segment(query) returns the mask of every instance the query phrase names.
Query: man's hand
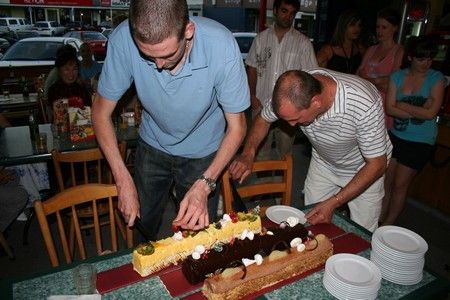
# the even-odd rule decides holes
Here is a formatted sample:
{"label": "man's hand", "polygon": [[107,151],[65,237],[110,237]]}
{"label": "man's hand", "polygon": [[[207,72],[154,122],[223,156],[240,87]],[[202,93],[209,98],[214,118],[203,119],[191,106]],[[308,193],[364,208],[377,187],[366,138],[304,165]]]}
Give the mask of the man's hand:
{"label": "man's hand", "polygon": [[119,196],[118,207],[129,227],[133,226],[135,221],[136,217],[140,217],[140,204],[139,204],[137,191],[133,181],[129,175],[128,180],[123,180],[117,184],[118,192]]}
{"label": "man's hand", "polygon": [[178,226],[185,229],[194,230],[199,230],[204,228],[209,225],[209,218],[207,206],[208,196],[210,192],[209,188],[205,182],[201,180],[197,180],[189,190],[180,204],[180,208],[177,216],[173,222],[173,226]]}
{"label": "man's hand", "polygon": [[334,212],[334,211],[337,207],[337,201],[333,198],[335,197],[332,197],[328,199],[319,203],[309,212],[305,215],[306,218],[308,222],[312,225],[318,224],[321,223],[331,223],[332,216]]}
{"label": "man's hand", "polygon": [[245,178],[251,174],[254,160],[254,157],[250,155],[240,155],[231,163],[229,167],[229,171],[231,176],[234,180],[239,180],[239,184],[243,182]]}
{"label": "man's hand", "polygon": [[253,111],[257,110],[257,111],[261,110],[262,106],[261,102],[255,95],[251,95],[250,99],[251,101],[251,108]]}

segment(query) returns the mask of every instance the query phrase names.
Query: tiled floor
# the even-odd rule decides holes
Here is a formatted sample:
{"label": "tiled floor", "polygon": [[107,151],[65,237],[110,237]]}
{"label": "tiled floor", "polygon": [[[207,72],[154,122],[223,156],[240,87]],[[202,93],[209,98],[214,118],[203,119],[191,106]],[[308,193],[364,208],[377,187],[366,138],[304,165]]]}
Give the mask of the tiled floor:
{"label": "tiled floor", "polygon": [[[429,208],[416,201],[409,199],[404,212],[399,219],[397,225],[408,228],[420,234],[427,240],[429,247],[426,257],[427,266],[432,270],[450,279],[449,270],[444,269],[450,267],[450,241],[449,237],[450,227],[450,217],[442,215],[437,211]],[[9,260],[4,254],[0,254],[0,279],[20,276],[45,270],[51,268],[36,218],[32,223],[29,236],[29,244],[25,246],[22,243],[22,232],[25,222],[14,222],[7,232],[7,239],[14,250],[17,258],[13,261]],[[304,154],[304,149],[301,145],[297,145],[294,150],[294,165],[302,165],[294,171],[294,182],[302,183],[305,176],[305,169],[307,165]],[[165,237],[169,235],[171,231],[170,224],[175,215],[173,206],[168,205],[164,215],[164,220],[158,237]],[[293,188],[295,195],[300,195],[303,188],[302,184],[295,184]],[[294,197],[292,206],[301,207],[302,203],[301,197]],[[88,252],[93,249],[93,245],[88,245]]]}

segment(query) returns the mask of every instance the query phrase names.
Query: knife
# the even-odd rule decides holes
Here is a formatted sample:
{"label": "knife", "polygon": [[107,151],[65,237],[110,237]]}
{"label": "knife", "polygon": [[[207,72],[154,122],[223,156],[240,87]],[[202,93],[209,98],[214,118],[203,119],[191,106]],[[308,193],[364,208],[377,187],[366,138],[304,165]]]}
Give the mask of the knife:
{"label": "knife", "polygon": [[138,230],[143,236],[147,241],[149,241],[153,240],[153,239],[143,224],[140,218],[138,217],[136,217],[134,224],[135,226]]}

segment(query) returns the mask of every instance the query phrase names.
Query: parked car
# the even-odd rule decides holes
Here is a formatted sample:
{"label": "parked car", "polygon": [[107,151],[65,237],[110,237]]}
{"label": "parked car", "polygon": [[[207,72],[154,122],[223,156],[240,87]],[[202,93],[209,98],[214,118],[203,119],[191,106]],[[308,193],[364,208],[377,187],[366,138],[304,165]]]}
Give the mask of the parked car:
{"label": "parked car", "polygon": [[65,32],[72,31],[79,31],[84,29],[83,24],[81,22],[77,21],[73,21],[66,24],[65,28]]}
{"label": "parked car", "polygon": [[10,31],[6,33],[0,34],[0,37],[6,39],[11,45],[13,44],[19,40],[26,38],[33,37],[38,37],[39,35],[37,31],[32,30],[28,30],[24,31],[20,30],[21,31]]}
{"label": "parked car", "polygon": [[39,35],[44,36],[58,36],[63,35],[65,31],[65,27],[60,25],[60,24],[55,21],[37,21],[34,25],[33,29],[37,31],[38,31]]}
{"label": "parked car", "polygon": [[36,37],[34,38],[29,38],[23,39],[17,42],[8,49],[0,61],[0,67],[5,67],[45,65],[54,65],[57,49],[66,44],[72,45],[78,52],[82,43],[79,39],[64,37]]}
{"label": "parked car", "polygon": [[254,39],[256,37],[257,33],[253,32],[234,32],[233,34],[239,46],[242,56],[243,60],[245,60],[247,56]]}
{"label": "parked car", "polygon": [[105,37],[109,39],[109,35],[111,34],[114,29],[110,28],[106,28],[101,31],[101,32]]}
{"label": "parked car", "polygon": [[14,31],[21,30],[31,30],[32,26],[29,21],[24,18],[14,17],[1,17],[0,20],[0,32]]}
{"label": "parked car", "polygon": [[96,60],[103,60],[106,56],[106,46],[107,38],[101,33],[97,31],[70,31],[65,34],[64,37],[71,37],[79,39],[84,42],[88,43],[91,47],[94,56]]}

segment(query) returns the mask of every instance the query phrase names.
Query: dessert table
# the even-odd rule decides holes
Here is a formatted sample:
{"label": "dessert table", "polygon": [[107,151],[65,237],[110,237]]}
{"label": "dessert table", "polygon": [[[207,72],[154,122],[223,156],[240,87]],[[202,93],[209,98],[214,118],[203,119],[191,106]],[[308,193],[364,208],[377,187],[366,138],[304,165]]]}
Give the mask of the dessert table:
{"label": "dessert table", "polygon": [[[73,143],[70,139],[68,132],[57,135],[53,132],[51,124],[41,124],[38,131],[47,133],[47,152],[43,153],[39,153],[30,138],[29,130],[28,126],[23,126],[11,127],[0,129],[0,166],[16,165],[28,163],[47,162],[51,160],[51,150],[56,149],[62,152],[94,148],[98,146],[95,139],[87,141]],[[138,136],[137,128],[131,126],[127,128],[117,128],[116,132],[118,141],[126,141],[128,147],[134,147]]]}
{"label": "dessert table", "polygon": [[[169,267],[147,277],[143,278],[132,270],[130,249],[110,254],[92,258],[86,261],[95,264],[98,272],[97,281],[97,289],[104,299],[205,299],[200,290],[202,284],[190,285],[182,274],[180,265]],[[0,294],[3,299],[45,299],[51,295],[73,295],[75,291],[72,276],[72,270],[79,262],[52,269],[50,271],[21,278],[0,280]],[[334,246],[334,253],[353,253],[369,258],[371,233],[340,214],[334,214],[333,219],[333,224],[321,224],[307,227],[315,234],[324,233],[330,238]],[[323,266],[296,276],[270,287],[263,289],[256,294],[251,295],[244,299],[287,299],[293,297],[304,299],[334,299],[323,286],[322,282],[324,271]],[[378,299],[436,299],[444,298],[450,290],[450,282],[425,268],[422,281],[417,284],[408,286],[394,284],[383,279],[379,290]]]}

